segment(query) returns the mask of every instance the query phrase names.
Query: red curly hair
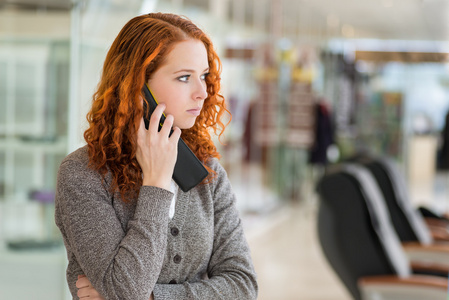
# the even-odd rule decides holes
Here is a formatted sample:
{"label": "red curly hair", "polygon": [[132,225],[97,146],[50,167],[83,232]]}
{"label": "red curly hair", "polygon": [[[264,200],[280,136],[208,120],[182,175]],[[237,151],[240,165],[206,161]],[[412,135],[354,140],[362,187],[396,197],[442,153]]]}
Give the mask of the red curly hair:
{"label": "red curly hair", "polygon": [[[139,189],[142,184],[142,172],[136,158],[137,144],[137,133],[143,113],[141,98],[143,85],[149,80],[151,76],[162,64],[175,43],[189,39],[196,39],[203,42],[208,53],[209,73],[206,79],[208,95],[204,103],[203,108],[193,127],[182,131],[182,138],[195,154],[203,163],[207,163],[210,158],[220,156],[211,138],[210,129],[221,136],[226,126],[221,120],[225,113],[230,114],[225,105],[224,97],[219,94],[220,84],[221,62],[213,47],[212,43],[203,31],[186,18],[174,14],[153,13],[133,18],[123,27],[113,43],[106,57],[103,68],[102,76],[97,90],[94,94],[92,107],[87,116],[89,127],[84,133],[84,137],[88,145],[89,161],[89,166],[101,173],[104,178],[109,171],[112,176],[111,192],[119,191],[124,202],[130,202],[138,196]],[[204,182],[209,182],[216,173],[206,166],[210,174]]]}

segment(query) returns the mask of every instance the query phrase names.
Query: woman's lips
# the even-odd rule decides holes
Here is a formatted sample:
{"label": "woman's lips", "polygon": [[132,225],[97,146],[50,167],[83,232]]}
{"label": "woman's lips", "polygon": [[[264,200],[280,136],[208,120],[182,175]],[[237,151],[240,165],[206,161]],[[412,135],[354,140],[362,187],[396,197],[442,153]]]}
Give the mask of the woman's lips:
{"label": "woman's lips", "polygon": [[195,116],[199,116],[201,111],[201,108],[195,108],[197,109],[193,109],[187,110],[187,112]]}

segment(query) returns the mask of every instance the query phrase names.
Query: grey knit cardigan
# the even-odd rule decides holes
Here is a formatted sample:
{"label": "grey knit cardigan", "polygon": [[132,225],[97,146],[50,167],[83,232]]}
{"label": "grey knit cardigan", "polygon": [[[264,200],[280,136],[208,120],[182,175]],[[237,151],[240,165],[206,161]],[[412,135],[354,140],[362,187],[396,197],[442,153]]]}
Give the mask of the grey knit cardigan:
{"label": "grey knit cardigan", "polygon": [[235,205],[235,197],[225,171],[215,158],[208,164],[218,175],[212,183],[199,185],[186,193],[178,190],[174,219],[169,219],[169,209],[173,193],[156,187],[142,186],[137,200],[130,204],[123,203],[118,192],[110,194],[111,175],[107,175],[104,181],[99,173],[88,168],[88,155],[86,146],[68,155],[62,162],[58,172],[56,198],[55,221],[62,234],[68,256],[67,281],[74,300],[78,299],[75,284],[78,275],[85,274],[102,296],[108,300],[148,300],[152,292],[155,299],[230,299],[256,299],[258,290],[255,271],[250,256],[250,252]]}

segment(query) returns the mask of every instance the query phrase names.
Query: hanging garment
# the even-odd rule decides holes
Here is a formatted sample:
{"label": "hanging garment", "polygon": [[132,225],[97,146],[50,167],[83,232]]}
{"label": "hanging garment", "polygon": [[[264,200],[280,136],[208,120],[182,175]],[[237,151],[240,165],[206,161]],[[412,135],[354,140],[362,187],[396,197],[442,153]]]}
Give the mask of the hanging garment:
{"label": "hanging garment", "polygon": [[333,128],[330,114],[329,110],[325,104],[319,101],[316,105],[315,134],[315,142],[311,149],[310,154],[309,162],[313,164],[322,164],[324,165],[328,163],[327,154],[327,150],[330,145],[334,144],[334,132]]}

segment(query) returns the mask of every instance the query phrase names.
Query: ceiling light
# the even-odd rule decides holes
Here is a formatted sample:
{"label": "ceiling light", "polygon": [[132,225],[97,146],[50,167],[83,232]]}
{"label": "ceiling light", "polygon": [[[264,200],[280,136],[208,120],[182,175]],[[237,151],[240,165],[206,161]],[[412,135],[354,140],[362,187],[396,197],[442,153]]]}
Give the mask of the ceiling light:
{"label": "ceiling light", "polygon": [[353,38],[355,33],[353,26],[346,24],[342,26],[341,32],[343,36],[343,37],[348,38]]}

